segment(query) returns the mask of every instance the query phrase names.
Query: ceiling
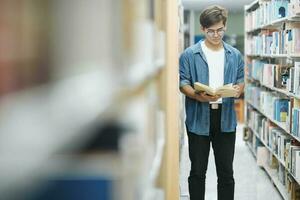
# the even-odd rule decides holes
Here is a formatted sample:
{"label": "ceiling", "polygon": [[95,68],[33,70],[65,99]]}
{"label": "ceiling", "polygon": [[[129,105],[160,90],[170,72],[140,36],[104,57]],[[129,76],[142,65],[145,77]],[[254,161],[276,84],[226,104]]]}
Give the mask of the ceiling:
{"label": "ceiling", "polygon": [[182,3],[185,9],[190,10],[204,10],[202,9],[210,5],[217,4],[222,6],[226,8],[230,11],[241,12],[243,12],[244,8],[245,5],[249,4],[255,0],[182,0]]}

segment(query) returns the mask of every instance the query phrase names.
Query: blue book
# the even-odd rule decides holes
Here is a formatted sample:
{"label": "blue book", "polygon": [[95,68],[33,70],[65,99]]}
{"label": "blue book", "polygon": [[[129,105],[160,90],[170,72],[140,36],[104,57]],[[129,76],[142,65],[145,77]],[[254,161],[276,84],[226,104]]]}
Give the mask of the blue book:
{"label": "blue book", "polygon": [[275,100],[275,120],[276,120],[280,122],[285,122],[287,118],[288,112],[288,100],[282,99],[277,99],[279,100]]}
{"label": "blue book", "polygon": [[29,199],[31,200],[113,200],[113,185],[112,180],[107,179],[102,177],[93,177],[95,178],[87,177],[82,177],[78,178],[72,177],[74,178],[63,178],[49,181],[47,185],[33,197]]}
{"label": "blue book", "polygon": [[299,116],[298,109],[294,109],[293,112],[293,120],[292,124],[293,124],[292,130],[292,134],[295,136],[299,135],[298,134],[298,118]]}

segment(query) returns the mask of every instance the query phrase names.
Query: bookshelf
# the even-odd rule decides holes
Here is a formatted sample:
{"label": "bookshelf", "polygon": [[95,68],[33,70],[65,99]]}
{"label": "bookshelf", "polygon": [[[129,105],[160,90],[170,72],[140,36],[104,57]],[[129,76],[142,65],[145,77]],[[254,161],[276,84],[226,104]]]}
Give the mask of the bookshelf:
{"label": "bookshelf", "polygon": [[[179,50],[178,55],[179,57],[184,50],[186,46],[186,42],[190,39],[185,38],[187,37],[186,29],[187,27],[186,23],[185,25],[184,23],[186,19],[184,18],[185,14],[184,8],[182,4],[182,0],[178,1],[178,8],[179,28],[179,42],[178,40],[179,46]],[[179,153],[180,151],[179,158],[179,163],[181,160],[182,155],[181,157],[182,148],[184,144],[185,136],[185,111],[184,105],[185,98],[183,94],[181,92],[180,94],[179,101],[180,99],[179,108],[179,113],[180,118],[179,127]]]}
{"label": "bookshelf", "polygon": [[78,196],[68,199],[84,199],[74,185],[90,190],[94,182],[98,188],[90,193],[91,198],[107,200],[122,199],[150,199],[178,199],[179,195],[179,144],[179,96],[177,75],[178,47],[178,26],[177,17],[180,4],[176,1],[166,0],[118,0],[114,1],[98,0],[83,1],[79,0],[70,1],[19,1],[11,0],[0,2],[0,40],[8,43],[0,47],[0,51],[8,53],[0,55],[0,116],[1,157],[0,174],[1,181],[0,188],[1,199],[23,199],[28,196],[30,200],[46,199],[51,195],[52,199],[63,199],[57,190]]}
{"label": "bookshelf", "polygon": [[264,167],[264,168],[267,173],[276,187],[283,198],[284,200],[289,199],[288,195],[285,188],[280,182],[278,179],[277,175],[277,171],[267,166]]}
{"label": "bookshelf", "polygon": [[275,158],[280,162],[283,167],[284,165],[286,169],[287,168],[287,172],[288,170],[290,174],[299,185],[300,183],[299,183],[300,181],[300,180],[299,180],[291,173],[290,168],[289,170],[286,166],[286,164],[284,160],[281,159],[283,158],[279,158],[279,156],[273,152],[273,151],[269,145],[268,146],[267,142],[262,139],[257,131],[256,131],[251,127],[248,128],[254,133],[254,134],[262,143]]}
{"label": "bookshelf", "polygon": [[184,10],[183,13],[184,17],[183,18],[184,22],[183,26],[184,36],[184,49],[188,48],[189,46],[194,44],[195,40],[195,30],[194,23],[195,25],[196,16],[195,11],[191,10]]}
{"label": "bookshelf", "polygon": [[293,70],[297,70],[299,58],[298,44],[297,42],[300,38],[298,35],[298,26],[300,19],[298,2],[284,0],[276,1],[272,0],[268,1],[263,1],[259,0],[253,2],[245,7],[245,62],[246,66],[245,75],[245,121],[246,143],[260,164],[265,170],[283,198],[287,200],[292,199],[300,199],[299,192],[300,177],[296,172],[300,170],[298,153],[300,146],[300,136],[296,128],[298,126],[298,110],[300,101],[297,82],[299,79]]}

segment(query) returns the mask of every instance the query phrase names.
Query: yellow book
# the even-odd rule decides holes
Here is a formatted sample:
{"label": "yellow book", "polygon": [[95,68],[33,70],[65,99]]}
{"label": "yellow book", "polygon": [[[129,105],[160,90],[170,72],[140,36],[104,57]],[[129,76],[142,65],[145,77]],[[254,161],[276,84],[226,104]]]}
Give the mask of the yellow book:
{"label": "yellow book", "polygon": [[197,82],[195,82],[194,85],[194,89],[198,92],[205,92],[210,95],[220,95],[222,97],[235,97],[237,93],[237,90],[233,88],[233,84],[228,84],[221,86],[217,88],[213,88],[201,83]]}

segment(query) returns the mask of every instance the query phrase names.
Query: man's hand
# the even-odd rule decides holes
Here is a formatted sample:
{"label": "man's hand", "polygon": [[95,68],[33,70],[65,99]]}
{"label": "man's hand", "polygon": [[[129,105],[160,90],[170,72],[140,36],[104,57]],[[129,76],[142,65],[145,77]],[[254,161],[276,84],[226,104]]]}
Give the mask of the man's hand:
{"label": "man's hand", "polygon": [[233,85],[233,87],[236,91],[236,93],[235,98],[239,98],[242,93],[243,93],[244,85]]}
{"label": "man's hand", "polygon": [[221,97],[219,95],[215,96],[212,96],[207,94],[203,92],[199,92],[199,93],[194,90],[191,85],[186,85],[182,87],[180,87],[180,91],[187,96],[192,99],[194,99],[201,102],[205,102],[216,101]]}
{"label": "man's hand", "polygon": [[205,92],[201,92],[199,93],[195,93],[195,98],[197,101],[204,102],[211,102],[216,101],[221,97],[218,95],[212,96],[205,93]]}

